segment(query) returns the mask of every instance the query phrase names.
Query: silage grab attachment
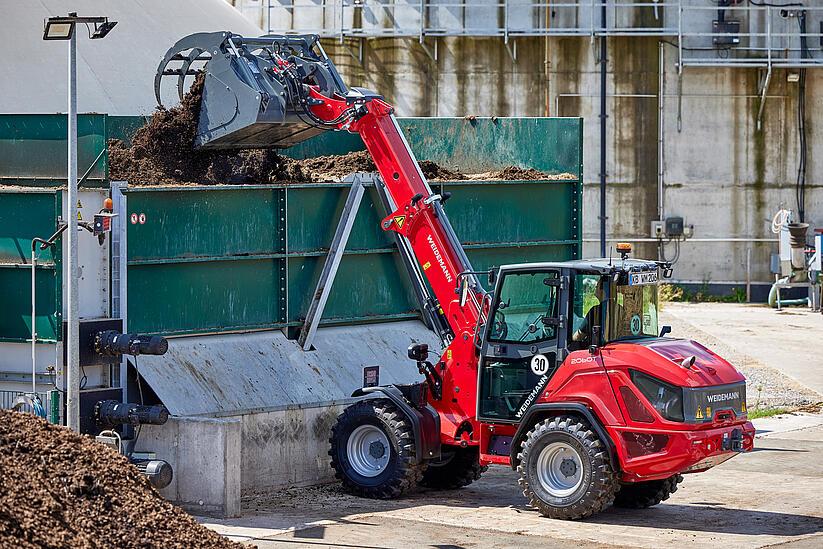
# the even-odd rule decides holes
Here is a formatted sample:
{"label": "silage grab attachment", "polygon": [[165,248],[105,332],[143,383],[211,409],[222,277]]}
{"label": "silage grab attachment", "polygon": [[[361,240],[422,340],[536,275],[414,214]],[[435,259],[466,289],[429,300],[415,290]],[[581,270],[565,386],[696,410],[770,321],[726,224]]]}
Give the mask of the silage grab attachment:
{"label": "silage grab attachment", "polygon": [[343,100],[349,93],[332,63],[325,54],[316,35],[269,35],[256,38],[247,38],[227,31],[193,34],[183,38],[170,48],[161,61],[155,76],[154,87],[158,105],[162,106],[161,83],[164,76],[177,76],[177,91],[181,100],[185,91],[185,78],[203,72],[205,79],[199,120],[194,148],[221,149],[288,147],[303,141],[332,126],[329,122],[320,120],[311,113],[312,100],[308,91],[310,86],[326,97]]}

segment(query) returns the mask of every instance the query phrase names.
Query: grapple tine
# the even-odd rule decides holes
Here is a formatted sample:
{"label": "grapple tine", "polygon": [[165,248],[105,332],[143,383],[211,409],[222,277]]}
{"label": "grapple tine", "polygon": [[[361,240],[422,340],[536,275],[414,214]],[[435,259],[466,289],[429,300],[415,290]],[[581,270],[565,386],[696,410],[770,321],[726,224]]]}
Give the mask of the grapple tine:
{"label": "grapple tine", "polygon": [[192,49],[189,55],[184,57],[183,63],[181,67],[178,82],[178,95],[180,100],[182,101],[185,89],[185,78],[189,73],[189,69],[193,62],[198,59],[200,55],[205,51],[200,48],[192,48]]}
{"label": "grapple tine", "polygon": [[[167,66],[172,60],[179,60],[182,58],[189,59],[188,65],[184,65],[186,69],[195,60],[188,56],[182,55],[182,52],[194,49],[199,49],[200,53],[207,52],[213,55],[218,50],[220,46],[231,33],[227,31],[219,31],[221,32],[197,33],[184,37],[173,45],[166,53],[160,62],[154,80],[154,90],[158,106],[162,107],[161,90],[161,81]],[[183,70],[183,79],[187,71]],[[193,56],[196,58],[200,55]]]}

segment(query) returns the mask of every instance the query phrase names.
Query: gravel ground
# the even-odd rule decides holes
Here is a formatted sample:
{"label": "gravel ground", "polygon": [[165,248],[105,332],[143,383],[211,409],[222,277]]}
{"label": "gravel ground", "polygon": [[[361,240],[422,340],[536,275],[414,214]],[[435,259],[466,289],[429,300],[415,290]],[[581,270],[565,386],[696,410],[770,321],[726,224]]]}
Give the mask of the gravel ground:
{"label": "gravel ground", "polygon": [[793,408],[802,407],[806,410],[814,411],[815,405],[823,402],[823,396],[799,383],[777,370],[766,365],[736,348],[722,342],[664,306],[660,314],[660,325],[672,325],[672,336],[692,339],[704,345],[730,362],[742,372],[747,379],[747,400],[749,409],[783,407]]}

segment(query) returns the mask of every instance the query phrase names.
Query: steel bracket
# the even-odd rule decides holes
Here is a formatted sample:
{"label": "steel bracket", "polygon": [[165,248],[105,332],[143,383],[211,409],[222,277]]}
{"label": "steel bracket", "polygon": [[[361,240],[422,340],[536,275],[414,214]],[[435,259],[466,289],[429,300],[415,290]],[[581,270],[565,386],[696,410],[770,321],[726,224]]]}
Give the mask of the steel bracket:
{"label": "steel bracket", "polygon": [[371,180],[373,175],[365,173],[355,173],[347,179],[352,185],[345,203],[322,270],[308,309],[305,320],[298,338],[298,343],[303,350],[307,351],[312,349],[312,343],[326,304],[349,237],[364,193],[364,185],[367,179]]}

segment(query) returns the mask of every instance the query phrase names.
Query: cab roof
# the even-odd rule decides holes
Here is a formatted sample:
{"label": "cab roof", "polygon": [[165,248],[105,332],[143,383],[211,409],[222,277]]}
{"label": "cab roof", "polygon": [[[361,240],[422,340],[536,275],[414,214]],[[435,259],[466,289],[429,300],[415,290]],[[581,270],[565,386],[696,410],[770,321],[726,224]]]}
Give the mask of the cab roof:
{"label": "cab roof", "polygon": [[574,260],[559,262],[547,262],[516,264],[503,265],[500,269],[507,270],[512,270],[542,268],[555,268],[594,272],[598,274],[609,274],[617,271],[636,272],[657,270],[660,266],[659,262],[648,260],[628,258],[624,260],[620,258],[605,258]]}

